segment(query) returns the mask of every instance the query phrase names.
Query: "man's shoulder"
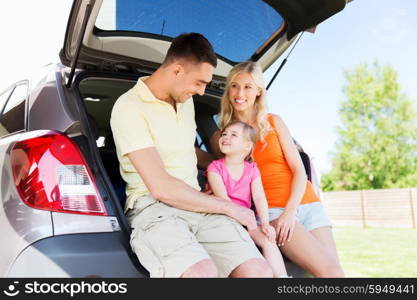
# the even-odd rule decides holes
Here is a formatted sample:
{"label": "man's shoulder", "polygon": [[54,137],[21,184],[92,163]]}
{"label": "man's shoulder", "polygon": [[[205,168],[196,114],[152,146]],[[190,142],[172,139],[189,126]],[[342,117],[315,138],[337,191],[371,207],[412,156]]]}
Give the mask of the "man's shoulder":
{"label": "man's shoulder", "polygon": [[136,109],[136,108],[140,109],[142,105],[142,102],[140,98],[131,89],[126,92],[120,96],[119,97],[115,102],[112,109],[112,115],[121,113],[122,114]]}
{"label": "man's shoulder", "polygon": [[131,124],[139,122],[141,118],[144,118],[144,110],[142,106],[141,101],[132,93],[131,89],[118,98],[113,106],[111,113],[110,122],[112,127],[118,126],[118,124],[126,123],[128,120]]}

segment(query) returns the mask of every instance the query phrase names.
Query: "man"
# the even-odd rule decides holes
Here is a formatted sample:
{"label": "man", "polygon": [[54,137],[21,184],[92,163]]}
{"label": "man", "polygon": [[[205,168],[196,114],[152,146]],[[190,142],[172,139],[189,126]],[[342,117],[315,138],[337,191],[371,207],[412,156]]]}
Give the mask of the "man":
{"label": "man", "polygon": [[199,192],[199,186],[197,180],[197,162],[194,144],[196,133],[192,95],[197,94],[203,95],[207,84],[212,80],[212,75],[217,63],[217,58],[209,42],[201,34],[191,33],[181,35],[174,39],[161,66],[149,77],[140,78],[135,86],[118,99],[112,111],[111,124],[118,156],[121,166],[121,174],[127,183],[127,198],[126,207],[127,217],[132,227],[131,244],[141,263],[150,273],[151,277],[272,277],[271,269],[254,245],[247,232],[239,223],[251,229],[256,227],[256,222],[252,211],[225,200]]}

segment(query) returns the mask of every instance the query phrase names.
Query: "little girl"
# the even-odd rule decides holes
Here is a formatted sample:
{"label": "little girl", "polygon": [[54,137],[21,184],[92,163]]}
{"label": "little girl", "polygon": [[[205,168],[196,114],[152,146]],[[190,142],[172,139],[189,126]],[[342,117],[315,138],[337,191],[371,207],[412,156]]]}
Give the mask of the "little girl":
{"label": "little girl", "polygon": [[256,142],[256,134],[253,128],[249,124],[238,121],[230,124],[223,129],[219,142],[220,151],[226,156],[223,158],[212,162],[207,169],[207,176],[210,187],[214,195],[234,202],[245,207],[250,208],[252,199],[254,204],[260,224],[257,228],[248,231],[255,244],[261,248],[263,255],[271,266],[275,277],[288,277],[286,271],[282,256],[276,244],[275,238],[276,234],[274,228],[269,224],[268,209],[267,202],[262,185],[260,174],[257,165],[251,159],[252,148]]}

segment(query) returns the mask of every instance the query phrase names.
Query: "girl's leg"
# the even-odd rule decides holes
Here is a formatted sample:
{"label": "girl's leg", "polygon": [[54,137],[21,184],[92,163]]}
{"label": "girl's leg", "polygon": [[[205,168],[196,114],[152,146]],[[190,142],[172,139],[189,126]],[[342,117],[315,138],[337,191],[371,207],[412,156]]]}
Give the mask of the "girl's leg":
{"label": "girl's leg", "polygon": [[[293,236],[290,242],[287,242],[280,248],[289,259],[309,272],[316,277],[342,277],[344,276],[339,263],[335,256],[333,255],[326,249],[327,245],[324,244],[311,233],[306,230],[302,225],[297,222],[294,231]],[[274,221],[270,222],[273,226]]]}
{"label": "girl's leg", "polygon": [[270,242],[263,232],[261,230],[259,226],[254,230],[248,231],[255,244],[261,248],[263,256],[267,260],[271,267],[273,272],[274,277],[286,277],[287,275],[284,262],[281,254],[279,249],[275,243]]}

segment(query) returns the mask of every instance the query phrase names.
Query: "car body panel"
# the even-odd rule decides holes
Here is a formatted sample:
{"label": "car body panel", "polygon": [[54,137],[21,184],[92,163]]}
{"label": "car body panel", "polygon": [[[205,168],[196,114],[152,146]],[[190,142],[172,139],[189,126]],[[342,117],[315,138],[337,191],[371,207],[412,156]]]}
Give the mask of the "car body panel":
{"label": "car body panel", "polygon": [[25,137],[26,133],[18,133],[0,139],[0,160],[2,167],[2,171],[0,175],[1,190],[0,220],[2,231],[0,238],[0,243],[3,247],[0,257],[0,276],[4,276],[6,271],[13,263],[19,253],[29,245],[39,240],[53,235],[53,230],[50,211],[36,210],[24,204],[17,191],[13,178],[14,178],[11,167],[10,153],[11,147],[15,142]]}
{"label": "car body panel", "polygon": [[116,217],[90,216],[86,215],[72,214],[52,212],[52,216],[54,231],[54,235],[59,235],[79,233],[109,232],[119,231],[120,227]]}
{"label": "car body panel", "polygon": [[[31,91],[28,102],[28,113],[30,117],[27,124],[27,130],[29,131],[47,129],[63,132],[68,132],[69,128],[77,126],[77,122],[79,123],[65,100],[62,81],[62,76],[61,72],[63,69],[57,66],[36,86]],[[45,112],[48,112],[48,117],[45,117]]]}
{"label": "car body panel", "polygon": [[149,276],[147,271],[140,267],[136,269],[135,265],[140,266],[135,259],[129,256],[129,247],[121,242],[121,234],[120,233],[105,233],[75,234],[58,236],[51,238],[47,238],[34,243],[21,252],[10,270],[6,275],[8,277],[95,277],[145,277]]}

